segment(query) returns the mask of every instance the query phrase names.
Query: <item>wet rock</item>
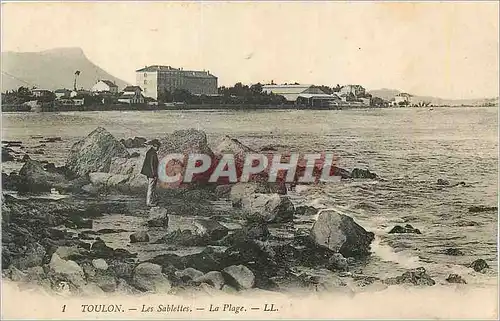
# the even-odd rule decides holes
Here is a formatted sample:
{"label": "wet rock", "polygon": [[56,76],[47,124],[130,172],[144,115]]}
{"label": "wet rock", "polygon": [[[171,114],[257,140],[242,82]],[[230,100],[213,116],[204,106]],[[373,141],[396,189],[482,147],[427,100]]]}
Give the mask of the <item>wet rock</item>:
{"label": "wet rock", "polygon": [[496,207],[481,206],[483,205],[479,206],[475,206],[469,207],[469,212],[474,213],[486,212],[491,211],[496,211],[499,209]]}
{"label": "wet rock", "polygon": [[339,289],[346,288],[345,282],[337,276],[330,273],[322,273],[318,275],[303,275],[302,277],[308,282],[314,285],[316,291],[325,291],[329,292],[338,291]]}
{"label": "wet rock", "polygon": [[130,243],[147,242],[149,242],[149,236],[147,232],[145,231],[139,231],[130,235]]}
{"label": "wet rock", "polygon": [[76,229],[86,228],[91,229],[93,228],[93,221],[90,219],[86,219],[81,217],[76,214],[74,214],[69,216],[67,220],[64,224],[66,227]]}
{"label": "wet rock", "polygon": [[252,271],[243,265],[234,265],[224,268],[223,273],[227,281],[226,283],[233,286],[236,286],[237,288],[248,289],[253,287],[255,283],[255,276]]}
{"label": "wet rock", "polygon": [[160,265],[149,263],[141,263],[135,268],[133,276],[133,281],[135,286],[139,289],[143,291],[164,292],[170,291],[171,287],[170,281],[162,274],[162,268]]}
{"label": "wet rock", "polygon": [[128,188],[127,183],[129,179],[129,175],[116,174],[101,172],[89,172],[89,177],[91,184],[97,187],[103,188],[121,188],[127,190]]}
{"label": "wet rock", "polygon": [[158,154],[160,158],[165,155],[173,153],[190,154],[194,153],[206,155],[212,157],[213,153],[209,146],[208,146],[206,134],[202,131],[197,130],[193,129],[188,129],[186,130],[179,130],[175,131],[171,134],[168,134],[164,137],[160,139],[161,145]]}
{"label": "wet rock", "polygon": [[114,292],[117,288],[117,281],[113,274],[112,274],[108,271],[98,269],[97,271],[96,269],[96,273],[91,279],[90,277],[90,281],[94,282],[105,292]]}
{"label": "wet rock", "polygon": [[29,279],[28,278],[27,274],[21,271],[14,266],[12,265],[7,269],[6,273],[7,277],[16,282],[25,282]]}
{"label": "wet rock", "polygon": [[463,284],[467,284],[467,283],[460,275],[456,274],[450,274],[446,279],[447,282],[450,283]]}
{"label": "wet rock", "polygon": [[450,182],[448,180],[442,179],[438,179],[437,181],[437,185],[446,186],[450,185]]}
{"label": "wet rock", "polygon": [[149,212],[149,217],[147,223],[148,227],[162,227],[167,228],[168,226],[169,219],[168,218],[168,213],[167,209],[159,207],[152,207]]}
{"label": "wet rock", "polygon": [[107,259],[112,258],[128,258],[136,256],[137,255],[132,254],[126,250],[122,249],[114,249],[106,245],[104,241],[99,238],[97,238],[95,242],[91,245],[90,251],[93,257],[99,258],[103,258]]}
{"label": "wet rock", "polygon": [[235,294],[239,291],[233,287],[226,284],[220,289],[225,293],[230,294]]}
{"label": "wet rock", "polygon": [[293,204],[287,196],[276,194],[259,194],[252,194],[245,197],[241,200],[241,208],[246,214],[247,219],[254,221],[274,222],[276,223],[289,222],[293,221],[293,217],[295,209]]}
{"label": "wet rock", "polygon": [[134,268],[135,270],[135,263],[121,260],[117,260],[110,262],[109,267],[109,268],[113,270],[117,278],[121,278],[127,280],[128,280],[132,279]]}
{"label": "wet rock", "polygon": [[92,259],[92,264],[96,269],[101,270],[107,270],[109,266],[108,266],[107,262],[103,259],[94,259],[93,261]]}
{"label": "wet rock", "polygon": [[69,183],[62,174],[48,172],[44,170],[43,166],[40,162],[33,160],[28,160],[21,169],[19,173],[20,180],[20,184],[18,186],[18,190],[24,192],[30,192],[34,193],[39,192],[50,192],[51,188],[56,187],[60,187],[64,188]]}
{"label": "wet rock", "polygon": [[40,281],[46,278],[46,274],[44,270],[41,266],[36,266],[34,267],[28,268],[26,271],[28,281]]}
{"label": "wet rock", "polygon": [[49,137],[45,138],[46,139],[39,141],[42,143],[51,143],[58,142],[62,141],[62,138],[60,137]]}
{"label": "wet rock", "polygon": [[224,286],[225,282],[224,278],[221,272],[217,271],[210,271],[205,274],[200,276],[192,280],[195,282],[206,283],[211,285],[215,288],[219,290]]}
{"label": "wet rock", "polygon": [[407,284],[420,285],[431,286],[435,285],[435,281],[427,274],[425,268],[421,267],[405,272],[400,276],[395,277],[384,280],[384,283],[388,285]]}
{"label": "wet rock", "polygon": [[176,270],[175,275],[185,281],[193,280],[199,277],[203,276],[203,272],[200,271],[190,267],[183,270],[177,271]]}
{"label": "wet rock", "polygon": [[145,138],[141,137],[136,137],[132,138],[122,139],[119,141],[127,148],[139,148],[144,147],[145,144],[147,140]]}
{"label": "wet rock", "polygon": [[70,260],[65,260],[61,259],[58,255],[54,253],[49,264],[50,272],[51,272],[76,286],[80,286],[85,283],[84,278],[84,272],[82,268],[75,262]]}
{"label": "wet rock", "polygon": [[295,214],[299,216],[303,216],[304,215],[309,216],[316,215],[318,211],[315,207],[302,205],[303,206],[297,206],[295,209]]}
{"label": "wet rock", "polygon": [[342,256],[342,254],[338,253],[334,253],[330,258],[328,263],[328,267],[330,270],[341,271],[348,271],[348,266],[347,259]]}
{"label": "wet rock", "polygon": [[368,232],[354,221],[351,217],[336,212],[332,210],[324,210],[320,212],[317,220],[314,224],[311,231],[311,236],[315,243],[320,246],[325,247],[335,252],[339,252],[345,257],[363,257],[370,254],[370,245],[374,238],[373,232]]}
{"label": "wet rock", "polygon": [[172,244],[186,246],[203,246],[207,244],[208,240],[206,237],[203,237],[193,233],[191,230],[176,230],[167,234],[160,239],[156,243],[161,244],[165,243],[166,244]]}
{"label": "wet rock", "polygon": [[484,273],[489,267],[485,260],[481,259],[478,259],[474,261],[468,266],[474,269],[474,271]]}
{"label": "wet rock", "polygon": [[130,285],[123,279],[118,279],[117,281],[117,285],[116,292],[123,294],[130,295],[136,294],[140,293],[140,291]]}
{"label": "wet rock", "polygon": [[127,232],[127,230],[121,229],[117,229],[103,228],[105,229],[100,229],[95,232],[95,234],[113,234],[118,233]]}
{"label": "wet rock", "polygon": [[391,234],[398,234],[402,233],[411,234],[411,233],[416,234],[421,234],[421,232],[420,230],[415,228],[411,225],[410,224],[406,224],[404,227],[399,225],[394,226],[388,233]]}
{"label": "wet rock", "polygon": [[111,159],[115,157],[129,157],[129,154],[125,147],[111,134],[102,127],[98,127],[86,137],[73,145],[69,153],[65,166],[79,176],[81,176],[93,172],[108,172],[111,163]]}
{"label": "wet rock", "polygon": [[59,246],[54,253],[58,255],[60,259],[64,259],[64,260],[82,256],[85,252],[85,250],[77,246]]}
{"label": "wet rock", "polygon": [[193,221],[195,228],[195,233],[200,236],[205,237],[212,240],[218,240],[222,238],[228,234],[228,229],[224,226],[214,220],[206,219],[197,219]]}
{"label": "wet rock", "polygon": [[353,169],[350,176],[351,176],[351,178],[373,179],[377,178],[377,176],[375,173],[371,173],[367,168],[366,170],[362,169],[354,168],[356,169]]}
{"label": "wet rock", "polygon": [[443,252],[447,255],[454,256],[463,256],[464,254],[460,249],[454,248],[448,248]]}
{"label": "wet rock", "polygon": [[2,189],[5,190],[17,190],[19,185],[21,184],[23,179],[17,174],[18,173],[13,172],[8,175],[7,174],[2,172]]}

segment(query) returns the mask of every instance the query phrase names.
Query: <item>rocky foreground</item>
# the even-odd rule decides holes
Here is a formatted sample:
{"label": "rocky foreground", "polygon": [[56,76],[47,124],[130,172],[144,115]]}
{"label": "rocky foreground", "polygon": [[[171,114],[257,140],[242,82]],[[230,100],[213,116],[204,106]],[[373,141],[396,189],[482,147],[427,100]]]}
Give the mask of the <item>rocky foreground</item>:
{"label": "rocky foreground", "polygon": [[[57,200],[34,198],[17,198],[6,194],[2,196],[2,274],[25,287],[36,285],[52,290],[81,294],[101,292],[117,292],[131,294],[148,291],[178,293],[184,290],[221,291],[232,293],[253,288],[275,291],[288,291],[299,288],[315,291],[352,290],[352,286],[361,288],[371,285],[381,288],[396,284],[433,286],[435,282],[422,267],[384,280],[354,272],[352,267],[369,258],[374,234],[366,230],[350,217],[333,210],[320,210],[306,206],[296,207],[287,195],[287,188],[281,183],[268,183],[260,176],[247,183],[225,184],[207,184],[201,176],[195,185],[159,189],[159,206],[151,209],[133,202],[118,202],[109,196],[118,195],[142,196],[146,190],[146,178],[139,174],[144,154],[130,154],[127,148],[144,146],[145,140],[140,138],[119,141],[103,128],[98,128],[72,147],[64,166],[60,167],[35,161],[28,158],[18,174],[2,175],[3,190],[17,191],[19,195],[31,196],[56,190],[69,197]],[[138,260],[138,255],[127,250],[108,246],[99,236],[110,231],[93,231],[93,221],[109,214],[133,215],[143,218],[144,229],[130,234],[130,243],[152,243],[170,246],[203,246],[203,251],[190,255],[163,254],[144,261]],[[240,156],[254,150],[227,136],[219,147],[211,149],[203,132],[194,130],[183,130],[161,138],[160,156],[167,153],[204,153],[215,158],[227,151]],[[294,238],[283,238],[270,233],[270,226],[277,224],[294,228],[294,220],[303,215],[313,215],[315,220],[308,232],[296,228]],[[196,216],[191,229],[179,230],[168,229],[171,215]],[[351,171],[334,168],[343,179],[359,178],[374,179],[377,175],[358,168]],[[231,229],[225,226],[223,218],[230,215],[241,221],[241,228]],[[408,224],[395,227],[390,233],[422,233]],[[230,199],[231,209],[222,210],[213,206],[213,201]],[[485,271],[489,266],[482,260],[477,260],[470,265],[475,271]],[[153,239],[147,229],[164,229],[164,237]],[[447,281],[451,283],[466,283],[459,275],[450,275]]]}

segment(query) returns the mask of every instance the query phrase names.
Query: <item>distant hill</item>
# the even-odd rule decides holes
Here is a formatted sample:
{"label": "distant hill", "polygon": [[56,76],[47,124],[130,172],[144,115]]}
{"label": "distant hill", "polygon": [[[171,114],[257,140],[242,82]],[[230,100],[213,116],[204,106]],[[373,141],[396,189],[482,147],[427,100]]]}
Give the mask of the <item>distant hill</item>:
{"label": "distant hill", "polygon": [[42,89],[54,90],[60,88],[73,89],[74,74],[77,70],[81,71],[77,81],[77,88],[89,89],[100,79],[105,79],[113,81],[117,84],[120,89],[129,84],[111,75],[93,63],[88,59],[80,48],[57,48],[39,52],[1,52],[2,68],[2,86],[1,91],[11,90],[16,89],[21,86],[36,87]]}
{"label": "distant hill", "polygon": [[[498,101],[498,97],[494,98],[470,99],[445,99],[437,97],[427,96],[422,96],[414,95],[412,98],[412,102],[429,102],[433,105],[441,105],[458,106],[462,105],[471,106],[479,106],[489,104],[496,104]],[[382,89],[374,90],[370,90],[369,93],[374,97],[378,97],[389,101],[402,92],[395,89],[390,89],[384,88]]]}

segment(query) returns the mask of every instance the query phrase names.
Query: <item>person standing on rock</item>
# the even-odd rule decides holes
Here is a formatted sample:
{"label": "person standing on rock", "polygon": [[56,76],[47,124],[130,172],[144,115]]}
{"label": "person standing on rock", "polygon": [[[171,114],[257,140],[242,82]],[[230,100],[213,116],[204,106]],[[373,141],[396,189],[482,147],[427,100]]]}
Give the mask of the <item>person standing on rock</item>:
{"label": "person standing on rock", "polygon": [[157,139],[153,139],[149,144],[153,146],[147,151],[144,162],[142,167],[141,174],[145,175],[148,179],[148,187],[147,191],[146,202],[147,206],[152,207],[157,206],[157,199],[156,188],[158,180],[158,168],[159,162],[157,152],[161,144]]}

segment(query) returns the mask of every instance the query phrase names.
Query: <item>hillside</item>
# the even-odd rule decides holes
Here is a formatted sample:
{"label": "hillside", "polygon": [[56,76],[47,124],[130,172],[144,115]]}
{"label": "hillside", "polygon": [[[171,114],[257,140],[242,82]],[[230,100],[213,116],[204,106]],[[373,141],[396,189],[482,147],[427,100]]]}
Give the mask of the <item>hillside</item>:
{"label": "hillside", "polygon": [[88,59],[80,48],[57,48],[39,52],[1,52],[2,68],[2,91],[17,89],[20,86],[35,87],[43,89],[54,90],[60,88],[73,88],[74,73],[78,70],[80,71],[77,84],[78,88],[90,89],[95,84],[98,79],[105,79],[113,81],[117,84],[120,89],[127,85],[126,82],[111,75],[93,63]]}

